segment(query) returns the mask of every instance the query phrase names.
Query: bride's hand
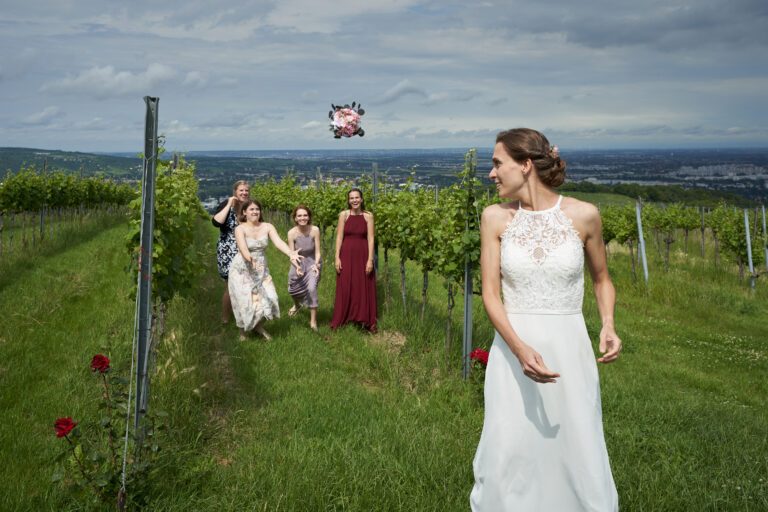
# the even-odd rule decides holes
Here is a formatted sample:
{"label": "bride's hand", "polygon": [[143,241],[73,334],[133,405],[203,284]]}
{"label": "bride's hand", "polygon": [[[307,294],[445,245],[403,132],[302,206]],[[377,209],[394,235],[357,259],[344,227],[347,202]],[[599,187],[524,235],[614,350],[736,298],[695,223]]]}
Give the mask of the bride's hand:
{"label": "bride's hand", "polygon": [[515,352],[525,375],[536,382],[542,383],[555,382],[561,375],[548,369],[544,363],[541,355],[528,345],[522,344]]}
{"label": "bride's hand", "polygon": [[607,325],[602,328],[600,335],[599,352],[604,355],[598,359],[598,362],[603,363],[610,363],[616,360],[623,344],[612,326]]}

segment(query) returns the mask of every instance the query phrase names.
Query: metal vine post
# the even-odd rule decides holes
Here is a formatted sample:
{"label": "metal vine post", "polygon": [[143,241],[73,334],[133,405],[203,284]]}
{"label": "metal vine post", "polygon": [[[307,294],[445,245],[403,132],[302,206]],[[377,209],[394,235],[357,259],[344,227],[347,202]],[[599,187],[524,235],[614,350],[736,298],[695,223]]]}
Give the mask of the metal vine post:
{"label": "metal vine post", "polygon": [[159,98],[145,96],[146,110],[142,189],[141,227],[140,244],[138,255],[139,270],[137,295],[138,311],[137,334],[138,338],[136,376],[136,399],[134,425],[138,432],[140,426],[140,422],[146,412],[149,392],[149,378],[148,367],[152,325],[152,261],[155,206],[155,184],[158,146],[158,106]]}
{"label": "metal vine post", "polygon": [[649,279],[647,261],[646,255],[645,244],[642,227],[642,218],[641,220],[642,207],[639,198],[636,204],[636,219],[638,230],[638,248],[639,248],[642,260],[644,274],[644,278],[647,286]]}
{"label": "metal vine post", "polygon": [[[463,348],[462,355],[462,375],[464,379],[468,379],[470,372],[470,354],[472,350],[472,326],[473,292],[472,266],[469,252],[465,256],[464,302]],[[467,185],[467,195],[465,227],[465,232],[468,236],[470,229],[470,217],[474,202],[474,181],[477,165],[477,151],[472,149],[467,158],[467,163],[469,170],[469,175],[465,177]]]}

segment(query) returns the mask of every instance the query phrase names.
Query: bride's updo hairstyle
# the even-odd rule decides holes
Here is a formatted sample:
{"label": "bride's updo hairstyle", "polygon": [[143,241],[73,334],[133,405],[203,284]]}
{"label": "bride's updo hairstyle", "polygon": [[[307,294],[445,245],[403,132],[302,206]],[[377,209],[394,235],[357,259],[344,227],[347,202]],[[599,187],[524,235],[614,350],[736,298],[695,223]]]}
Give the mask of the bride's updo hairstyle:
{"label": "bride's updo hairstyle", "polygon": [[548,139],[541,133],[535,130],[527,128],[515,128],[498,134],[495,141],[502,144],[509,155],[517,162],[523,164],[529,157],[541,181],[546,185],[556,187],[562,184],[565,180],[566,162],[559,157],[557,148],[550,145]]}

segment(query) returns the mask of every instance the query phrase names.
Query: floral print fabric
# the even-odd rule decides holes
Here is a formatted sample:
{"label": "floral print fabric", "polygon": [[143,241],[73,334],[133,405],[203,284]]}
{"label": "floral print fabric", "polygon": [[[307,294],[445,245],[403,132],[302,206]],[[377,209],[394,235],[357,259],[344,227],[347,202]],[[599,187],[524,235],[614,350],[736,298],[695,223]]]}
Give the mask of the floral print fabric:
{"label": "floral print fabric", "polygon": [[247,262],[239,252],[235,255],[230,266],[229,273],[228,287],[237,326],[247,331],[254,329],[263,319],[269,320],[280,317],[278,298],[271,275],[268,268],[265,250],[268,244],[268,238],[265,236],[259,239],[245,238],[252,259],[263,266],[259,270],[255,270],[251,263]]}

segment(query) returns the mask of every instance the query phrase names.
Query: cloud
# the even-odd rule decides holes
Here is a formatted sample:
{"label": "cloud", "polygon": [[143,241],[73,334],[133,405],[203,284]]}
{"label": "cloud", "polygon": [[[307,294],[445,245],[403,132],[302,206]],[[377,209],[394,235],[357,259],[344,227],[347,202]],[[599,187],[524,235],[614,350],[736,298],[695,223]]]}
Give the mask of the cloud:
{"label": "cloud", "polygon": [[311,104],[316,102],[319,98],[319,91],[316,89],[311,89],[301,92],[300,98],[303,103]]}
{"label": "cloud", "polygon": [[174,69],[166,65],[158,63],[148,65],[146,71],[135,73],[128,71],[117,71],[113,66],[95,67],[81,72],[76,76],[69,75],[64,78],[47,83],[40,88],[40,92],[48,92],[66,94],[93,94],[97,99],[144,94],[148,94],[152,88],[175,79],[178,74]]}
{"label": "cloud", "polygon": [[190,126],[183,122],[178,120],[173,120],[166,123],[162,123],[159,131],[164,134],[176,134],[189,132],[193,129]]}
{"label": "cloud", "polygon": [[202,73],[198,71],[192,71],[187,73],[182,85],[199,87],[206,85],[208,81],[206,76]]}
{"label": "cloud", "polygon": [[283,0],[275,3],[274,9],[266,15],[265,20],[267,24],[279,28],[304,33],[313,33],[332,34],[344,30],[355,29],[354,18],[363,15],[375,15],[383,13],[402,13],[412,6],[420,2],[416,0],[389,0],[385,2],[364,2],[357,0],[336,0],[332,3],[313,0]]}
{"label": "cloud", "polygon": [[385,92],[378,100],[374,100],[373,104],[385,104],[394,102],[407,95],[414,95],[428,97],[428,94],[423,90],[411,84],[409,80],[405,79],[400,82]]}
{"label": "cloud", "polygon": [[440,93],[429,94],[423,104],[429,106],[443,103],[466,102],[470,101],[478,96],[478,93],[466,92],[459,93],[445,92]]}
{"label": "cloud", "polygon": [[664,0],[623,6],[614,3],[598,17],[588,8],[580,14],[563,20],[559,27],[566,35],[568,41],[584,45],[591,48],[601,48],[637,45],[645,45],[667,51],[678,52],[685,49],[724,46],[737,47],[747,44],[762,46],[768,45],[768,9],[765,1],[744,0],[685,2]]}
{"label": "cloud", "polygon": [[219,130],[223,129],[230,130],[247,130],[264,126],[268,122],[265,116],[254,113],[240,112],[224,113],[197,124],[197,128],[208,129]]}
{"label": "cloud", "polygon": [[114,128],[115,124],[113,120],[109,120],[98,117],[94,117],[94,118],[87,120],[77,122],[72,125],[72,129],[78,130],[91,131],[96,131],[109,130]]}
{"label": "cloud", "polygon": [[752,137],[765,136],[768,132],[768,128],[759,126],[749,127],[708,127],[700,125],[681,126],[677,127],[664,124],[622,127],[570,129],[572,130],[553,129],[543,130],[549,138],[574,140],[595,139],[605,142],[637,140],[665,140],[665,146],[669,146],[671,141],[687,140],[693,138],[703,139],[719,138],[726,139],[730,137],[746,135]]}
{"label": "cloud", "polygon": [[40,126],[49,124],[53,120],[65,116],[65,113],[61,111],[58,107],[53,106],[49,106],[42,111],[27,117],[22,120],[22,124],[29,125]]}
{"label": "cloud", "polygon": [[305,123],[302,127],[303,129],[307,129],[314,128],[322,126],[328,126],[329,123],[326,123],[318,121],[312,121]]}

